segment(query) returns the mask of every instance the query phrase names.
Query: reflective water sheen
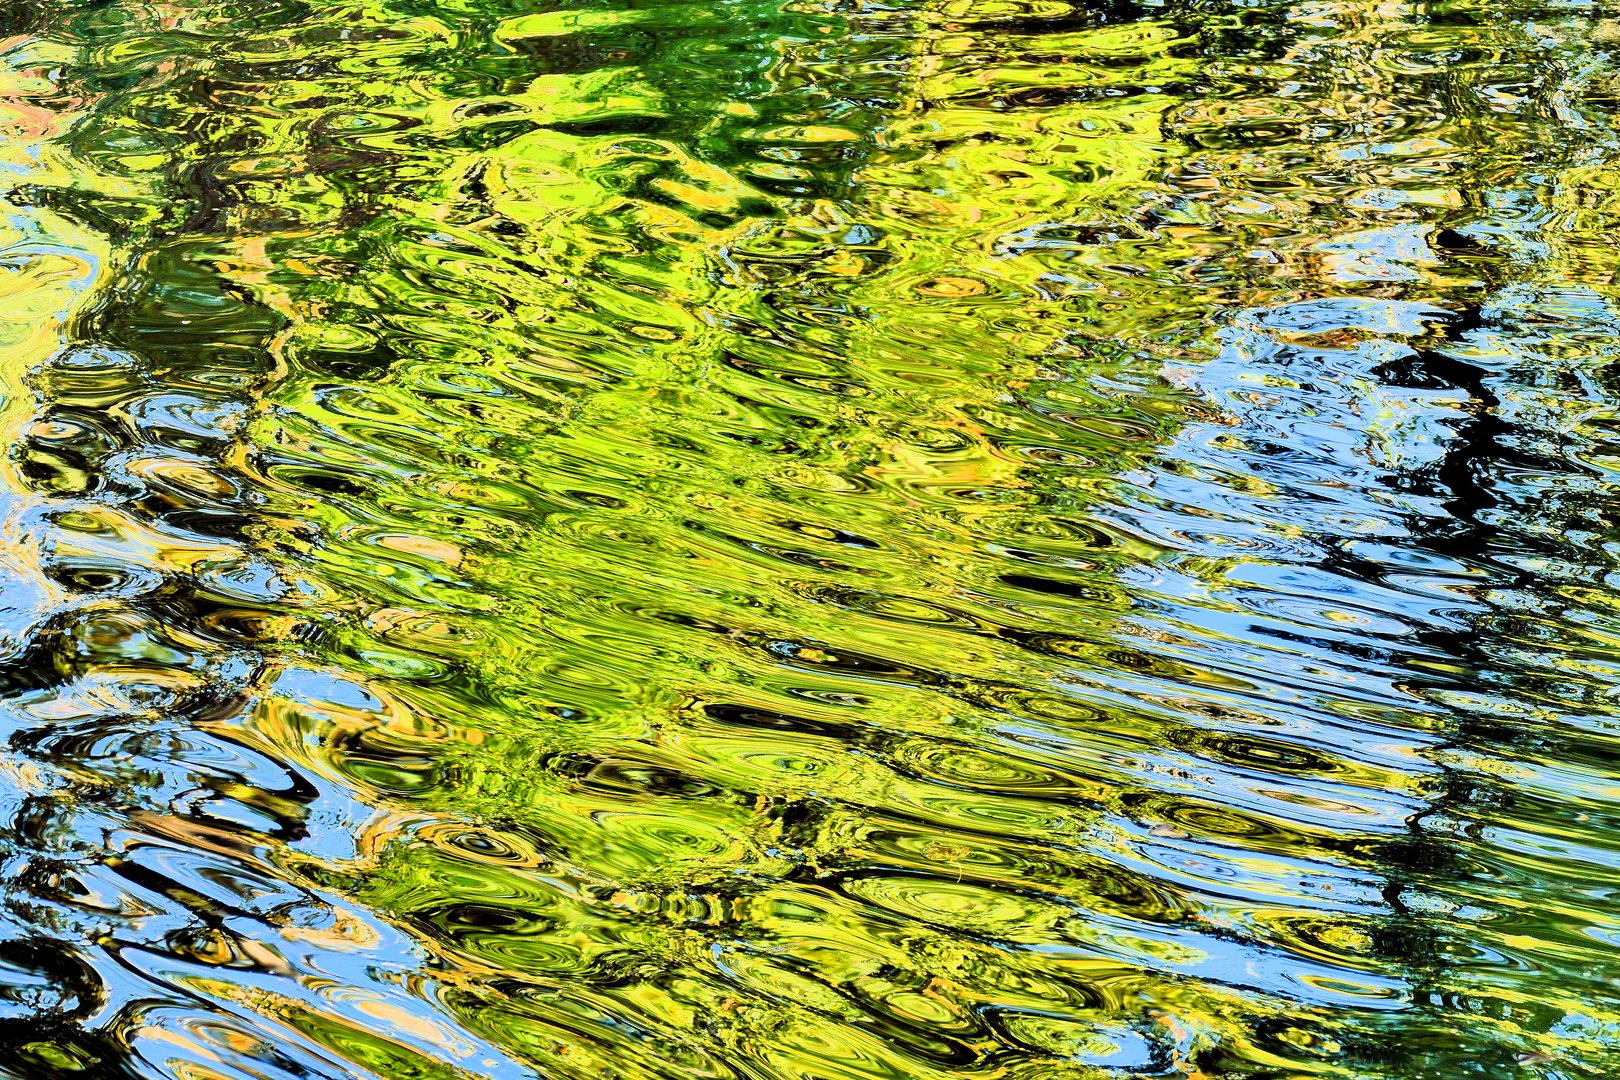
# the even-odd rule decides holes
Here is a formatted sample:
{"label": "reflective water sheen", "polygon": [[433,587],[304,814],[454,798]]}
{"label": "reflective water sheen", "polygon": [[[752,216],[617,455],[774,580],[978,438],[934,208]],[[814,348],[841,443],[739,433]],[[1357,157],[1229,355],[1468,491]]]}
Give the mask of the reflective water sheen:
{"label": "reflective water sheen", "polygon": [[1620,1058],[1620,9],[1533,0],[720,0],[12,0],[0,9],[0,1073],[21,1078],[655,1080],[1613,1077]]}

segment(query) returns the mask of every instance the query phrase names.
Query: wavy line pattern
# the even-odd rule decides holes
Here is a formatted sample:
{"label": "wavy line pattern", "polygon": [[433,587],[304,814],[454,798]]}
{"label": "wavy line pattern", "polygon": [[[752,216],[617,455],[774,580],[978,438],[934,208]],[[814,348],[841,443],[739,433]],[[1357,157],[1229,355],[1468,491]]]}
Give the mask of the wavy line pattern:
{"label": "wavy line pattern", "polygon": [[688,1080],[1605,1077],[1620,1069],[1617,630],[1615,200],[1620,14],[1557,0],[1106,0],[765,0],[521,3],[504,0],[41,0],[0,7],[0,908],[0,1076],[241,1080]]}

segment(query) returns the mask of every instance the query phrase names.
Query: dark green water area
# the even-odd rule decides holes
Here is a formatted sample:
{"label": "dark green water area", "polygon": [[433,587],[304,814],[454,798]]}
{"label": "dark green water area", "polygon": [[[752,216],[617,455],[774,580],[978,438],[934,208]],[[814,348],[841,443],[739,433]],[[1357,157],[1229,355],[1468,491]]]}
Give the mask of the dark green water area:
{"label": "dark green water area", "polygon": [[0,4],[0,1077],[30,1080],[1610,1080],[1620,1058],[1620,7],[1550,0],[9,0]]}

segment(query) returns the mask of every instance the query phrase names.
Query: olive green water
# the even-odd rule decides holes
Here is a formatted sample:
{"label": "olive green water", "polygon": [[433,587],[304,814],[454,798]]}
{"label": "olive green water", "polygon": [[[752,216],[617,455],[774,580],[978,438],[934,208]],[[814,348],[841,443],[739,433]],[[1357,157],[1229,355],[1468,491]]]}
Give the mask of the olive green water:
{"label": "olive green water", "polygon": [[1620,76],[1620,10],[1539,2],[865,0],[360,0],[33,0],[0,8],[0,1075],[239,1080],[1073,1078],[1600,1078],[1620,1075]]}

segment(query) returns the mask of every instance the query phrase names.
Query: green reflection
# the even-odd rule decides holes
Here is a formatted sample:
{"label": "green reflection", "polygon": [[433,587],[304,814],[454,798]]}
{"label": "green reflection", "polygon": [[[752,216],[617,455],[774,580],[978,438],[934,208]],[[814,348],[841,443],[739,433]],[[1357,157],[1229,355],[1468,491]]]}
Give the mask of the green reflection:
{"label": "green reflection", "polygon": [[536,7],[485,2],[154,4],[119,1],[15,11],[0,95],[10,127],[6,285],[5,663],[15,893],[0,949],[0,1035],[19,1075],[494,1077],[1600,1077],[1615,1064],[1613,678],[1612,493],[1611,19],[1528,4],[670,3]]}

